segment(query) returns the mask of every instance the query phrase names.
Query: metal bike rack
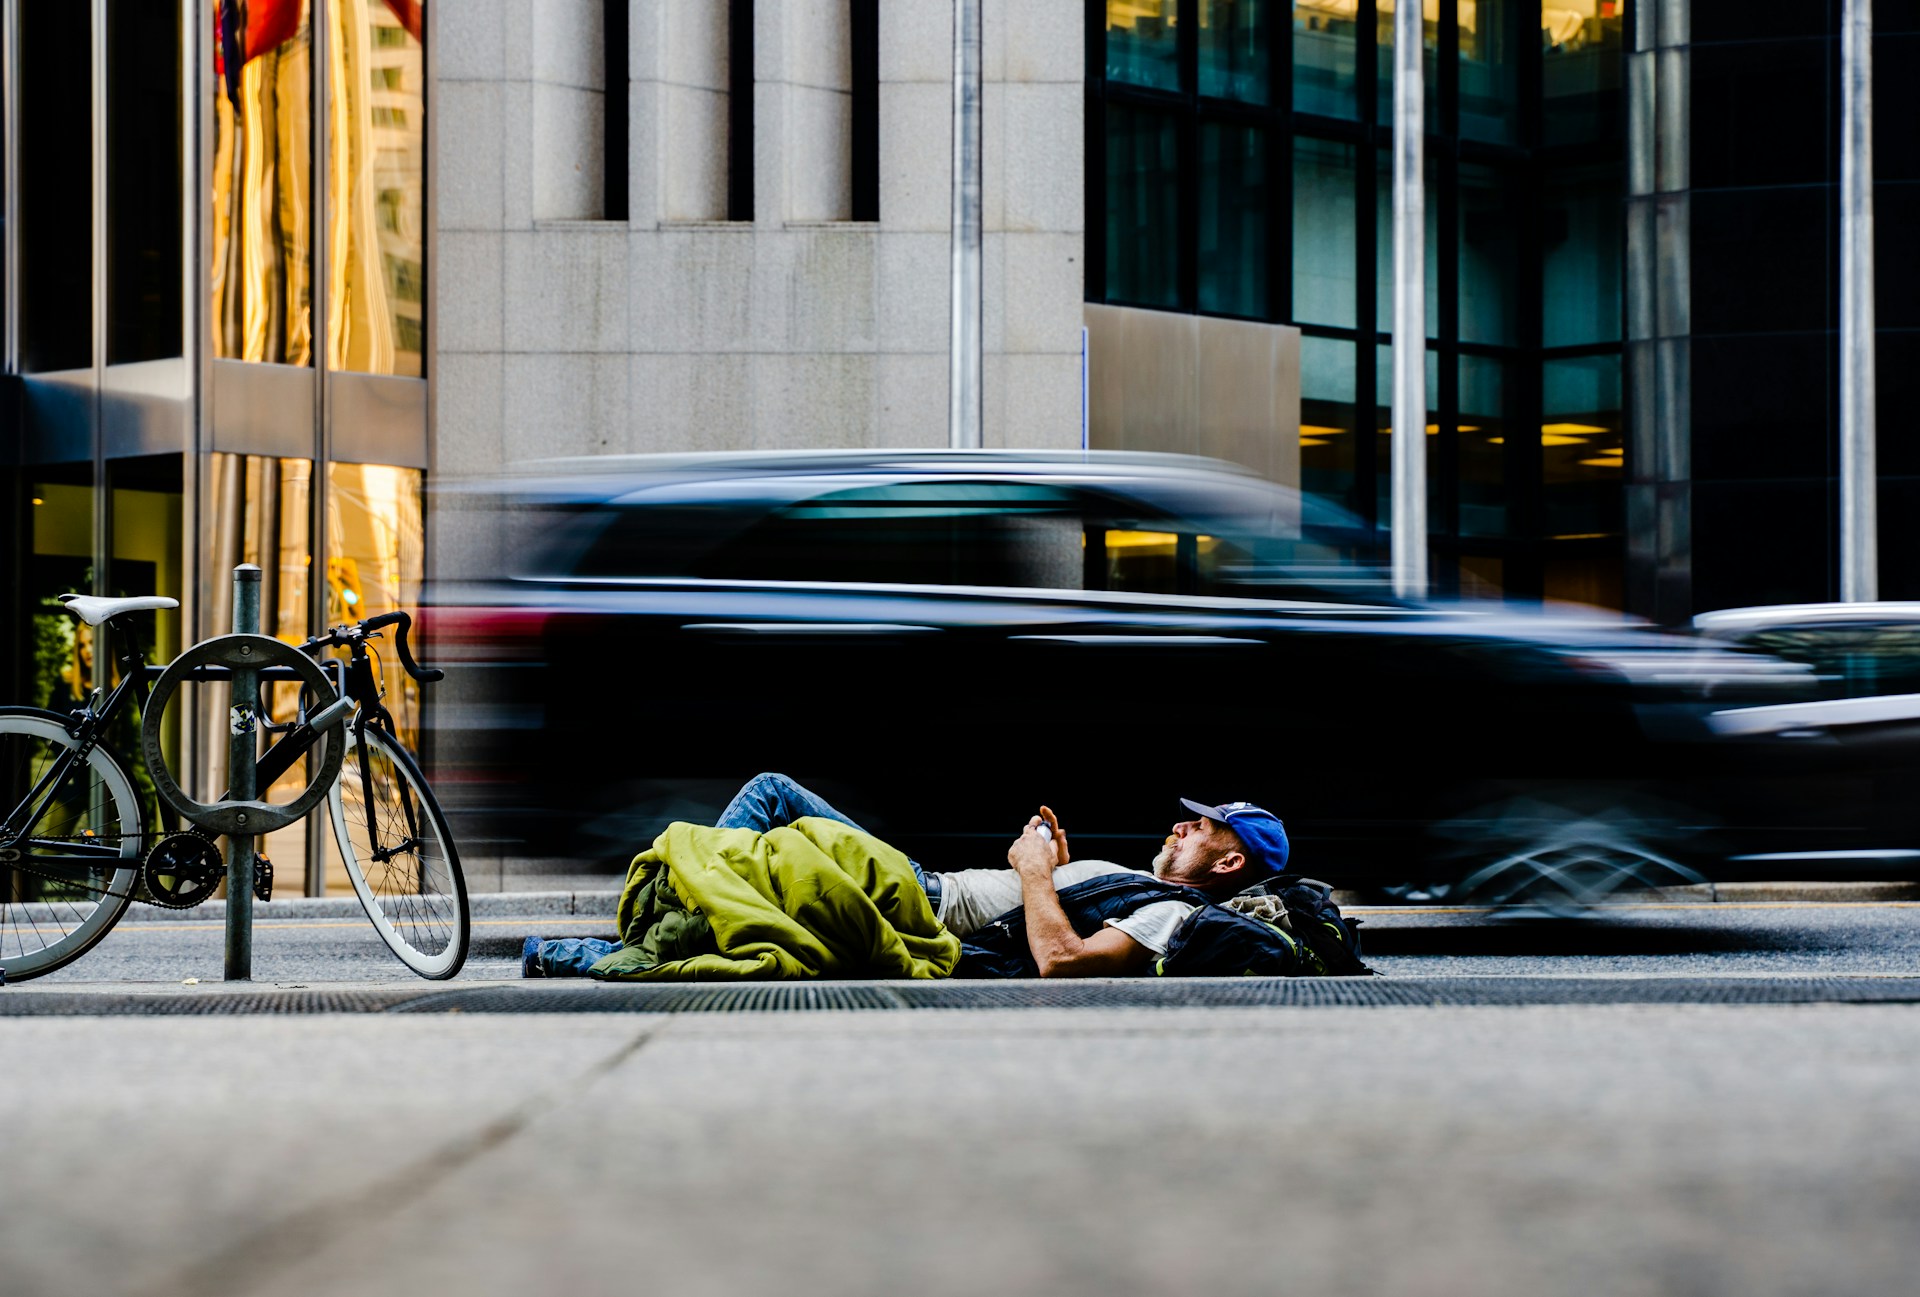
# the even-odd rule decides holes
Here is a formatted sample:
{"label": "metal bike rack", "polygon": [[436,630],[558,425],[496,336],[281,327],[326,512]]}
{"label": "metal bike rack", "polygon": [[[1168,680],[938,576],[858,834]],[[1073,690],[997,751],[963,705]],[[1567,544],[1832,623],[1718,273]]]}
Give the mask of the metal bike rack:
{"label": "metal bike rack", "polygon": [[[318,806],[338,777],[346,744],[329,741],[307,787],[289,803],[275,804],[263,801],[255,780],[258,755],[258,699],[262,671],[285,668],[321,702],[305,723],[315,733],[339,727],[352,702],[337,695],[319,663],[290,645],[259,633],[261,568],[247,563],[234,569],[233,633],[200,642],[175,659],[161,674],[143,711],[142,739],[144,757],[157,794],[184,819],[202,829],[228,838],[225,980],[251,979],[252,907],[258,836],[292,825]],[[163,709],[184,679],[209,679],[209,668],[223,668],[231,683],[229,714],[229,787],[223,800],[203,804],[186,795],[167,766],[161,738]]]}

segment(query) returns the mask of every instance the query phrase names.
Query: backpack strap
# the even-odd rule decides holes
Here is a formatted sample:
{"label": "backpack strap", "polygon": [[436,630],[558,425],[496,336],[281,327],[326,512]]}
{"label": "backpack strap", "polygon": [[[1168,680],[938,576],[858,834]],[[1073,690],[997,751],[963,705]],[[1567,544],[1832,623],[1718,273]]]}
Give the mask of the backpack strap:
{"label": "backpack strap", "polygon": [[1324,882],[1295,875],[1282,875],[1266,884],[1268,894],[1277,896],[1287,911],[1290,932],[1304,945],[1322,974],[1332,976],[1365,976],[1378,974],[1360,960],[1359,920],[1344,916],[1332,898],[1332,888]]}

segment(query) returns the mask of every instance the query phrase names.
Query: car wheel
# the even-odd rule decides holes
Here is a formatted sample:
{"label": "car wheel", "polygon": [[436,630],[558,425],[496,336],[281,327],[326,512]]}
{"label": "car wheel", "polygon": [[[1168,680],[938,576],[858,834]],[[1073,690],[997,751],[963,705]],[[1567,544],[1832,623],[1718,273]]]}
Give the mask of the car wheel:
{"label": "car wheel", "polygon": [[1620,806],[1597,810],[1531,800],[1507,804],[1447,826],[1447,835],[1474,848],[1455,852],[1459,880],[1443,887],[1448,903],[1516,909],[1563,917],[1581,914],[1626,892],[1658,891],[1678,886],[1709,885],[1706,877],[1656,847],[1664,832],[1662,819]]}

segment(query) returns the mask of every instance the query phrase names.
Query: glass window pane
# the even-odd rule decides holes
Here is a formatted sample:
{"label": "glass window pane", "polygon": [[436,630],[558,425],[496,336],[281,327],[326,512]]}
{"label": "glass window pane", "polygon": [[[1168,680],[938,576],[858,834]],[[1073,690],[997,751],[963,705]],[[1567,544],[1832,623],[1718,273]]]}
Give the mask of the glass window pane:
{"label": "glass window pane", "polygon": [[116,364],[182,356],[182,159],[181,0],[110,0],[107,9],[107,363]]}
{"label": "glass window pane", "polygon": [[1107,111],[1106,242],[1107,294],[1110,300],[1148,306],[1179,307],[1178,190],[1178,151],[1176,122],[1172,116],[1112,105]]}
{"label": "glass window pane", "polygon": [[1550,144],[1611,138],[1618,134],[1623,61],[1624,0],[1551,0],[1542,10],[1544,141]]}
{"label": "glass window pane", "polygon": [[[1393,114],[1395,0],[1376,0],[1376,41],[1378,116],[1376,120],[1383,124],[1392,124]],[[1421,0],[1423,7],[1423,74],[1425,123],[1427,134],[1436,133],[1440,119],[1438,112],[1438,53],[1440,0]]]}
{"label": "glass window pane", "polygon": [[424,69],[419,0],[333,0],[330,61],[329,328],[328,364],[335,369],[418,377],[422,373],[424,285]]}
{"label": "glass window pane", "polygon": [[1624,479],[1624,449],[1621,431],[1621,362],[1617,355],[1550,361],[1543,368],[1543,421],[1541,430],[1547,535],[1558,537],[1592,537],[1620,534],[1622,527],[1622,483]]}
{"label": "glass window pane", "polygon": [[1265,133],[1259,130],[1208,122],[1201,125],[1199,288],[1201,310],[1264,319],[1268,308],[1268,205]]}
{"label": "glass window pane", "polygon": [[1199,0],[1199,60],[1200,94],[1258,104],[1269,103],[1270,0]]}
{"label": "glass window pane", "polygon": [[70,464],[30,466],[21,472],[29,534],[22,570],[23,606],[31,612],[28,639],[20,648],[30,675],[26,700],[31,705],[65,713],[84,702],[95,683],[92,635],[56,599],[61,593],[91,593],[93,581],[93,542],[94,466],[90,461]]}
{"label": "glass window pane", "polygon": [[[1501,143],[1520,141],[1519,72],[1522,45],[1517,26],[1523,6],[1516,0],[1477,0],[1459,5],[1459,121],[1462,138]],[[1550,27],[1563,0],[1548,0],[1542,23]]]}
{"label": "glass window pane", "polygon": [[[1378,524],[1382,530],[1390,530],[1391,516],[1393,347],[1386,345],[1377,346],[1375,378],[1377,471],[1374,482]],[[1436,407],[1439,397],[1438,353],[1429,347],[1425,352],[1427,413],[1424,430],[1427,452],[1428,513],[1430,524],[1441,515],[1435,497],[1440,485],[1437,458],[1439,425]]]}
{"label": "glass window pane", "polygon": [[1177,555],[1180,536],[1171,532],[1111,529],[1104,532],[1104,550],[1106,558],[1105,584],[1101,588],[1108,590],[1171,594],[1178,591]]}
{"label": "glass window pane", "polygon": [[88,368],[93,364],[93,230],[92,76],[90,7],[82,3],[42,3],[19,5],[18,169],[20,360],[26,373]]}
{"label": "glass window pane", "polygon": [[[1390,333],[1393,327],[1394,266],[1393,247],[1394,218],[1392,157],[1389,150],[1379,150],[1376,159],[1376,244],[1375,248],[1376,326],[1381,333]],[[1425,222],[1424,261],[1426,331],[1429,338],[1438,336],[1438,204],[1431,200],[1432,186],[1428,185],[1429,200],[1424,205]]]}
{"label": "glass window pane", "polygon": [[1107,0],[1106,25],[1106,75],[1110,80],[1174,91],[1180,88],[1177,41],[1177,12],[1180,0]]}
{"label": "glass window pane", "polygon": [[[422,581],[422,472],[389,466],[332,463],[327,468],[327,624],[357,620],[394,610],[417,611]],[[380,652],[376,664],[386,703],[403,743],[417,753],[420,747],[422,717],[420,685],[407,675],[392,651]],[[319,889],[328,895],[348,895],[353,890],[332,833],[320,833],[324,875]],[[414,655],[432,662],[431,650],[415,640]]]}
{"label": "glass window pane", "polygon": [[[244,562],[261,568],[261,632],[296,644],[313,628],[310,608],[312,463],[304,459],[219,453],[211,456],[206,563],[209,625],[231,626],[232,568]],[[282,885],[301,886],[311,818],[269,835],[264,850],[280,863]],[[298,684],[271,684],[264,697],[275,723],[295,720],[300,699]],[[223,733],[225,700],[216,686],[201,692],[201,734]],[[309,773],[304,760],[295,764],[270,790],[273,801],[287,801],[304,787]],[[216,789],[224,784],[225,744],[203,744],[205,786]]]}
{"label": "glass window pane", "polygon": [[[327,624],[340,624],[398,610],[413,612],[418,608],[423,574],[422,473],[413,469],[376,465],[333,463],[327,467]],[[381,670],[389,708],[393,711],[404,741],[415,747],[419,717],[419,686],[401,668],[396,654],[382,654]]]}
{"label": "glass window pane", "polygon": [[1347,341],[1306,336],[1301,339],[1301,491],[1348,508],[1353,504],[1357,444],[1355,344]]}
{"label": "glass window pane", "polygon": [[1358,7],[1356,0],[1293,0],[1293,98],[1295,111],[1351,120],[1359,118],[1357,87]]}
{"label": "glass window pane", "polygon": [[214,93],[211,216],[211,329],[216,357],[296,365],[312,363],[311,276],[312,210],[311,32],[306,0],[243,9],[229,0],[221,0],[213,33]]}
{"label": "glass window pane", "polygon": [[1352,145],[1297,136],[1293,142],[1293,314],[1297,322],[1346,327],[1356,326],[1356,148]]}
{"label": "glass window pane", "polygon": [[[184,459],[179,453],[108,460],[110,557],[107,586],[113,597],[146,596],[183,598],[186,587],[184,567]],[[156,611],[141,633],[153,637],[149,646],[153,659],[168,662],[182,650],[180,610]]]}
{"label": "glass window pane", "polygon": [[1623,314],[1623,177],[1617,165],[1549,172],[1544,181],[1543,208],[1544,345],[1554,347],[1616,341],[1621,337]]}
{"label": "glass window pane", "polygon": [[1462,342],[1515,346],[1519,341],[1516,256],[1519,236],[1518,177],[1483,166],[1464,164],[1459,169],[1459,332]]}
{"label": "glass window pane", "polygon": [[1510,430],[1506,412],[1509,397],[1508,364],[1482,357],[1462,356],[1459,360],[1459,418],[1457,423],[1459,534],[1470,537],[1503,537],[1509,533],[1508,493],[1505,472],[1507,436]]}

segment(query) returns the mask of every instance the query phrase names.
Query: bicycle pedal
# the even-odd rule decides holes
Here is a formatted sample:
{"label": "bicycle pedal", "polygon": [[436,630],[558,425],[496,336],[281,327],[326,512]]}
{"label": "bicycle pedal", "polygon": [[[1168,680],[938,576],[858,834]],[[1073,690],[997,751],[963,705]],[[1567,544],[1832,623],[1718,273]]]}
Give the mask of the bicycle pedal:
{"label": "bicycle pedal", "polygon": [[256,853],[255,861],[253,893],[256,899],[263,903],[270,902],[274,878],[272,861],[263,854]]}

